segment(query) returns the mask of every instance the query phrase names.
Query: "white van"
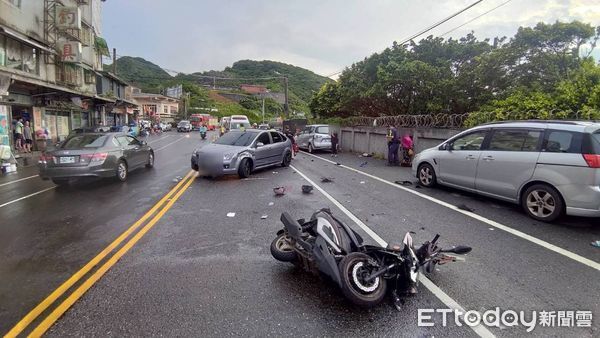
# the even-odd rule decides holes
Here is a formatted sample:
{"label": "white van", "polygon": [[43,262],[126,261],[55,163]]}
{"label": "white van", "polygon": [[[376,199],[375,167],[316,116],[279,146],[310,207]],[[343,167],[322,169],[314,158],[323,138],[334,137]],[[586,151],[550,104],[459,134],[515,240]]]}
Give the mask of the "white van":
{"label": "white van", "polygon": [[244,115],[234,115],[230,116],[229,124],[229,128],[228,129],[232,130],[245,128],[246,129],[250,128],[251,126],[248,118]]}

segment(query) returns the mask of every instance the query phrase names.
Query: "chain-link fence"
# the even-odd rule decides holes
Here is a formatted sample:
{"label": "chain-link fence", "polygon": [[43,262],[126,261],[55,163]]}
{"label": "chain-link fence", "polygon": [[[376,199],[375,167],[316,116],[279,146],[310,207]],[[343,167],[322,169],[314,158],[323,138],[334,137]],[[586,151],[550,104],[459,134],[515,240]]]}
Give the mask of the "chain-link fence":
{"label": "chain-link fence", "polygon": [[568,119],[573,120],[600,120],[600,111],[595,110],[577,111],[554,110],[550,111],[520,111],[516,112],[506,111],[478,112],[459,114],[447,114],[443,113],[433,114],[405,115],[374,117],[352,117],[341,120],[341,125],[349,127],[361,126],[374,127],[386,127],[391,126],[407,128],[467,128],[484,123],[500,121],[515,120],[564,120]]}

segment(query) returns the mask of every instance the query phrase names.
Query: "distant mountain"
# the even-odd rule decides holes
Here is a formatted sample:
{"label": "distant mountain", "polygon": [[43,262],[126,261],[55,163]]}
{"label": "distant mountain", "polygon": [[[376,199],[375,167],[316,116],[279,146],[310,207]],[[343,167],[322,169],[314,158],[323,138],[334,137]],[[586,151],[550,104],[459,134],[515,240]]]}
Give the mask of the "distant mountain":
{"label": "distant mountain", "polygon": [[[164,83],[174,78],[159,66],[140,57],[123,56],[117,59],[117,75],[121,78],[135,86],[139,87],[144,91],[155,92],[161,88],[165,88]],[[112,65],[104,65],[104,70],[112,71]]]}
{"label": "distant mountain", "polygon": [[[173,77],[159,66],[139,57],[124,56],[117,60],[117,75],[127,81],[141,88],[146,92],[159,92],[166,87],[181,83],[194,84],[206,87],[212,87],[214,83],[218,90],[224,90],[237,91],[241,84],[252,84],[263,85],[273,92],[284,92],[284,80],[278,77],[288,76],[288,83],[290,109],[308,112],[308,105],[313,93],[318,91],[324,83],[331,80],[306,69],[292,65],[274,61],[263,61],[243,60],[235,62],[231,67],[227,67],[221,71],[209,71],[186,74],[181,73]],[[104,65],[105,70],[112,70],[111,65]],[[218,78],[240,78],[233,80]],[[211,77],[216,77],[215,83]]]}

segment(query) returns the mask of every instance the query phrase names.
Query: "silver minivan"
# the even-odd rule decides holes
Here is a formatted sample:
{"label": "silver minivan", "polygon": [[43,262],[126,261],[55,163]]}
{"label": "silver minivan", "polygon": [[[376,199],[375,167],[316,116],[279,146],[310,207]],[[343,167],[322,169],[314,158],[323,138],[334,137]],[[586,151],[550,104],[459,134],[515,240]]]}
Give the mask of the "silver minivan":
{"label": "silver minivan", "polygon": [[414,157],[412,169],[420,184],[427,187],[433,187],[437,183],[520,204],[528,215],[535,219],[543,221],[552,221],[564,214],[579,216],[596,217],[600,216],[600,123],[588,121],[552,121],[534,120],[532,121],[502,122],[482,125],[465,131],[449,139],[436,147],[425,150]]}
{"label": "silver minivan", "polygon": [[329,150],[331,149],[331,142],[330,129],[328,125],[307,125],[299,135],[296,139],[296,142],[301,149],[307,149],[310,154],[315,150],[320,150],[324,149]]}

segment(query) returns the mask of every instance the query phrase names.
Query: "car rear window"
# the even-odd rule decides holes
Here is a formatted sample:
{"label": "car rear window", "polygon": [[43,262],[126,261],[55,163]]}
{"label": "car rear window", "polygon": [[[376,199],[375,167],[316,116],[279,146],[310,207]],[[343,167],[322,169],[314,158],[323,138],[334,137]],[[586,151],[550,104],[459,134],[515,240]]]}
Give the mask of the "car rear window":
{"label": "car rear window", "polygon": [[329,127],[327,126],[321,126],[316,128],[316,133],[321,134],[329,134]]}
{"label": "car rear window", "polygon": [[598,131],[592,134],[588,134],[584,135],[582,148],[582,152],[585,154],[593,154],[600,155],[600,131]]}
{"label": "car rear window", "polygon": [[91,148],[97,148],[103,146],[107,139],[106,135],[89,135],[82,134],[84,135],[77,135],[69,138],[62,144],[61,149],[70,149]]}
{"label": "car rear window", "polygon": [[582,153],[582,134],[577,132],[551,130],[547,132],[545,140],[543,151],[547,152],[564,153]]}

